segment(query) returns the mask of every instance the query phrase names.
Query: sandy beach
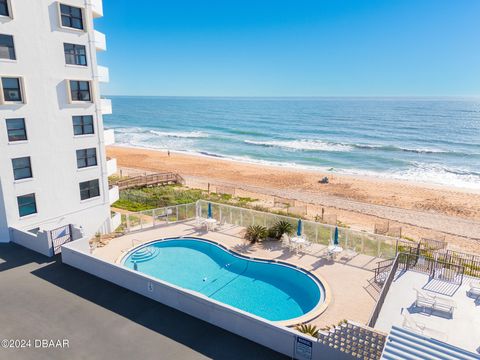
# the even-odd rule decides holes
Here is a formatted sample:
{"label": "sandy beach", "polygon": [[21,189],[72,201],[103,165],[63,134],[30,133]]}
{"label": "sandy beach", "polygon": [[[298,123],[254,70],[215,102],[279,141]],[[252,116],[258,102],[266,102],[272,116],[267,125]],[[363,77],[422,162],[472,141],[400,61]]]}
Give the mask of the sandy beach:
{"label": "sandy beach", "polygon": [[[271,196],[281,196],[308,204],[308,214],[312,216],[323,208],[327,214],[335,214],[338,220],[353,228],[372,232],[376,223],[389,221],[391,226],[401,226],[403,236],[415,239],[423,237],[434,238],[445,237],[451,248],[458,250],[480,252],[480,192],[473,190],[442,186],[361,176],[344,175],[257,164],[245,163],[218,158],[177,153],[172,152],[169,157],[166,151],[161,151],[115,146],[107,147],[107,156],[116,158],[119,168],[126,168],[152,172],[177,172],[185,178],[188,186],[203,188],[209,183],[215,185],[231,186],[265,201]],[[328,176],[329,184],[320,184],[319,180],[324,176]]]}

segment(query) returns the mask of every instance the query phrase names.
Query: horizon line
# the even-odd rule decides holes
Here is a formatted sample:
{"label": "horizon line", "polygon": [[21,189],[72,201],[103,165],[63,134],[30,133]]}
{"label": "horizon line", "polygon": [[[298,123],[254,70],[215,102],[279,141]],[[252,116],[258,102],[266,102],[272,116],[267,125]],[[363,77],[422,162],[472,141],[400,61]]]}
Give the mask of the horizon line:
{"label": "horizon line", "polygon": [[480,95],[377,95],[368,95],[364,96],[360,95],[341,95],[337,96],[333,95],[324,95],[302,96],[293,95],[291,96],[265,96],[221,95],[136,95],[114,94],[102,94],[102,96],[111,97],[140,97],[163,98],[225,98],[262,99],[324,99],[345,98],[368,99],[463,99],[467,98],[472,99],[480,99]]}

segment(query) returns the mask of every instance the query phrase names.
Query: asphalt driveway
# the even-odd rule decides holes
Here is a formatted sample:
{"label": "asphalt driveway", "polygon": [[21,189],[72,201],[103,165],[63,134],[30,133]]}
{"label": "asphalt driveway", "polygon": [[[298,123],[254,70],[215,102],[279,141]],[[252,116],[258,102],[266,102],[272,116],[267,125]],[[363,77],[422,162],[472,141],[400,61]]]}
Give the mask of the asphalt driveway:
{"label": "asphalt driveway", "polygon": [[153,359],[281,359],[285,357],[264,347],[149,299],[61,263],[60,257],[50,259],[13,244],[0,244],[0,359],[106,359],[110,360]]}

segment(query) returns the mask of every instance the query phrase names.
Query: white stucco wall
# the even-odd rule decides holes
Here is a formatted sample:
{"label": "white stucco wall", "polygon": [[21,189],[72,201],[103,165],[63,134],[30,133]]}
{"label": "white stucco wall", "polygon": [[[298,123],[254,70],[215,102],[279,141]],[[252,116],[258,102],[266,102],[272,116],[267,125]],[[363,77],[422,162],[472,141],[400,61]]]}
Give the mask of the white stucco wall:
{"label": "white stucco wall", "polygon": [[[96,50],[93,40],[93,20],[89,2],[82,0],[63,0],[64,4],[85,8],[86,32],[59,27],[58,2],[51,0],[11,0],[13,19],[0,18],[0,34],[13,34],[17,61],[0,59],[0,76],[23,76],[26,104],[0,105],[0,197],[5,213],[0,205],[0,241],[8,241],[8,226],[26,230],[39,227],[53,228],[67,224],[82,226],[86,236],[93,235],[102,225],[107,230],[110,217],[105,149],[103,143],[103,123],[100,108],[100,96],[97,78]],[[80,80],[93,80],[93,103],[69,104],[67,93],[67,79]],[[63,43],[70,43],[86,45],[88,67],[66,65]],[[5,123],[7,118],[25,118],[28,137],[28,142],[9,143]],[[72,115],[94,115],[95,134],[78,137],[73,136]],[[11,159],[30,155],[33,175],[32,179],[14,181]],[[38,213],[20,219],[16,196],[35,192]],[[97,166],[78,170],[76,163],[76,149],[97,147]],[[101,197],[80,201],[79,182],[100,178]]]}

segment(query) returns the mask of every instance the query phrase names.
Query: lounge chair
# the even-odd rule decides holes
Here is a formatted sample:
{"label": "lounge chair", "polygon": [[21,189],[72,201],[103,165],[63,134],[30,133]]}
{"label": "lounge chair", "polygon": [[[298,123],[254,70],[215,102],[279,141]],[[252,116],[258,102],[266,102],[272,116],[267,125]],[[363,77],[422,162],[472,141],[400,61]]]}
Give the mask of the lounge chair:
{"label": "lounge chair", "polygon": [[226,220],[225,217],[222,217],[221,221],[216,225],[216,228],[217,230],[222,229],[224,228],[226,224]]}
{"label": "lounge chair", "polygon": [[423,334],[426,328],[426,325],[420,322],[417,322],[408,312],[404,312],[403,315],[404,321],[403,319],[402,327],[413,331],[418,333]]}
{"label": "lounge chair", "polygon": [[454,309],[456,308],[456,303],[451,299],[437,295],[428,293],[422,290],[414,288],[417,293],[417,297],[415,303],[415,307],[421,307],[425,309],[429,308],[429,309],[448,313],[453,316]]}
{"label": "lounge chair", "polygon": [[354,258],[354,257],[358,255],[358,253],[353,249],[345,249],[342,253],[342,258],[350,260]]}
{"label": "lounge chair", "polygon": [[428,327],[424,324],[415,320],[408,312],[404,312],[403,315],[404,321],[403,319],[402,327],[422,335],[427,336],[443,341],[447,341],[447,335],[440,331]]}
{"label": "lounge chair", "polygon": [[281,243],[283,247],[291,248],[290,247],[290,239],[288,235],[287,234],[283,234],[281,238]]}
{"label": "lounge chair", "polygon": [[470,288],[468,291],[468,295],[474,297],[479,298],[480,296],[480,282],[479,280],[475,280],[470,282]]}

